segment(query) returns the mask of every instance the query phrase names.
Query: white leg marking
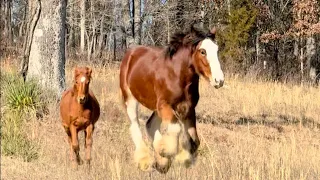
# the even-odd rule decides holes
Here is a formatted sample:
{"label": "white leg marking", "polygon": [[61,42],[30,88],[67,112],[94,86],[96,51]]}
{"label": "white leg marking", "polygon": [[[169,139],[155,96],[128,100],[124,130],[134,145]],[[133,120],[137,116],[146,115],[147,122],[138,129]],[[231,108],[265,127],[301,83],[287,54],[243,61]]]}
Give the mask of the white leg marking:
{"label": "white leg marking", "polygon": [[171,123],[168,125],[168,134],[180,135],[179,134],[181,130],[181,127],[179,123],[173,123],[175,124]]}
{"label": "white leg marking", "polygon": [[141,144],[143,140],[142,138],[142,134],[139,126],[138,113],[138,101],[133,98],[129,98],[127,102],[126,103],[127,109],[127,113],[131,122],[130,130],[132,139],[133,140],[136,147],[138,150],[141,146]]}
{"label": "white leg marking", "polygon": [[161,140],[162,136],[160,132],[158,131],[160,130],[156,130],[154,137],[154,142],[158,142],[157,141]]}

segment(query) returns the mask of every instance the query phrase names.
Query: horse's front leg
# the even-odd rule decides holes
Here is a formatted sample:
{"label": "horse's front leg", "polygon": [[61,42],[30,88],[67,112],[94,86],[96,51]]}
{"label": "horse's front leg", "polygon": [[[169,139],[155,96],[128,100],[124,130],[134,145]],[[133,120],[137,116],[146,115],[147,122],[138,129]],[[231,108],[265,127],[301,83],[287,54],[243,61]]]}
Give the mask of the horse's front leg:
{"label": "horse's front leg", "polygon": [[183,122],[184,127],[182,131],[182,135],[179,140],[179,152],[175,158],[175,160],[179,162],[180,164],[184,164],[187,168],[191,165],[193,161],[194,155],[200,144],[200,142],[197,134],[196,125],[196,118],[195,109],[190,109],[184,121]]}
{"label": "horse's front leg", "polygon": [[79,154],[80,149],[79,147],[78,136],[78,132],[76,127],[72,125],[71,125],[70,129],[71,135],[71,145],[74,153],[73,153],[76,159],[76,163],[78,163],[73,166],[77,167],[75,166],[78,165],[82,164],[82,161]]}
{"label": "horse's front leg", "polygon": [[73,161],[74,159],[73,152],[74,154],[72,146],[72,138],[70,129],[67,125],[63,125],[65,131],[68,137],[67,136],[67,140],[68,142],[70,147],[69,149],[69,153],[70,161]]}
{"label": "horse's front leg", "polygon": [[[146,125],[146,130],[149,137],[153,141],[154,141],[155,135],[156,132],[160,130],[161,122],[162,121],[161,119],[156,111],[155,110],[149,118]],[[154,165],[154,167],[158,172],[163,173],[167,173],[171,165],[172,160],[171,159],[171,158],[164,157],[159,154],[160,153],[156,151],[155,154],[155,158],[156,162]]]}
{"label": "horse's front leg", "polygon": [[126,106],[127,114],[131,122],[130,129],[130,133],[133,141],[135,145],[134,159],[138,166],[141,170],[146,171],[151,170],[151,168],[154,162],[154,158],[151,155],[151,153],[149,149],[145,143],[143,139],[142,133],[140,128],[138,116],[138,102],[135,98],[131,97],[130,97],[125,102]]}
{"label": "horse's front leg", "polygon": [[157,107],[158,113],[160,117],[162,120],[162,122],[160,126],[160,132],[158,131],[155,132],[153,144],[154,147],[156,152],[160,154],[161,156],[170,158],[171,157],[177,154],[178,150],[178,148],[179,136],[181,131],[181,127],[177,119],[175,118],[174,113],[172,108],[169,104],[161,102],[159,102]]}
{"label": "horse's front leg", "polygon": [[92,145],[93,141],[92,136],[94,130],[94,126],[95,125],[91,124],[90,125],[86,127],[85,132],[85,156],[88,168],[90,170],[91,153]]}

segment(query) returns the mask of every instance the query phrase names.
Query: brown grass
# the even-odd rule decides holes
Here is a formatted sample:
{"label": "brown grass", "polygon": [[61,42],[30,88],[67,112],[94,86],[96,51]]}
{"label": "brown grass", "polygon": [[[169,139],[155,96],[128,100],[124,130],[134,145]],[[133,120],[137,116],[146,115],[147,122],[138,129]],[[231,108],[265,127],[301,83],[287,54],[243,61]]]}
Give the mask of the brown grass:
{"label": "brown grass", "polygon": [[[129,123],[120,104],[118,84],[118,65],[110,65],[103,67],[93,65],[93,79],[91,88],[98,98],[102,109],[102,113],[93,136],[92,165],[92,172],[88,176],[84,170],[85,166],[80,166],[76,172],[71,169],[68,153],[69,149],[65,133],[60,123],[59,113],[57,109],[58,105],[52,103],[49,108],[51,112],[41,120],[32,119],[27,125],[28,138],[40,145],[39,159],[27,163],[16,157],[1,156],[1,179],[153,179],[251,179],[318,179],[320,175],[320,120],[319,116],[320,108],[320,93],[319,88],[297,86],[286,84],[257,81],[228,76],[226,78],[226,87],[218,90],[212,88],[202,80],[200,87],[200,99],[197,109],[199,123],[198,130],[201,142],[199,150],[199,156],[196,162],[191,168],[187,169],[174,165],[165,176],[155,171],[151,172],[142,172],[135,167],[132,159],[134,146],[129,133]],[[67,72],[67,85],[71,85],[72,68],[68,65]],[[81,157],[84,157],[83,133],[80,133],[80,139]],[[141,118],[145,119],[151,112],[141,107]]]}

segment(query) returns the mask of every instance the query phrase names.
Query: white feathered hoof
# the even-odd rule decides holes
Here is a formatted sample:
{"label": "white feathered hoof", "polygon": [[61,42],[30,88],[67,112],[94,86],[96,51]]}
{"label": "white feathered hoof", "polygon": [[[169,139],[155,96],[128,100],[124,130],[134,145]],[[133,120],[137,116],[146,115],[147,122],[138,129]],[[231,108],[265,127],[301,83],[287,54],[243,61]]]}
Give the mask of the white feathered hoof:
{"label": "white feathered hoof", "polygon": [[134,159],[139,169],[143,171],[149,171],[151,170],[154,163],[154,159],[150,154],[150,152],[148,148],[146,147],[142,147],[144,148],[138,149],[136,150],[134,154]]}
{"label": "white feathered hoof", "polygon": [[186,168],[190,167],[193,163],[193,158],[191,154],[187,150],[183,149],[175,156],[175,161],[181,165],[185,166]]}

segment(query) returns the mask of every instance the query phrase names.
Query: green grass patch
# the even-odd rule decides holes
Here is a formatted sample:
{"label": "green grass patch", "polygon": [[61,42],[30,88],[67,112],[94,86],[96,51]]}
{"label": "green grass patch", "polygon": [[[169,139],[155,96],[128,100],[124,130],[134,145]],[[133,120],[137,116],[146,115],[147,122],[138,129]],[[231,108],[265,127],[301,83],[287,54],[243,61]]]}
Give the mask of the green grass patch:
{"label": "green grass patch", "polygon": [[23,126],[23,120],[22,116],[20,112],[11,112],[4,114],[4,115],[1,120],[1,151],[2,155],[10,156],[14,156],[23,158],[23,160],[29,162],[33,160],[38,158],[38,147],[35,143],[30,140],[25,136],[25,132]]}
{"label": "green grass patch", "polygon": [[40,111],[42,111],[44,104],[40,103],[41,97],[41,90],[34,81],[30,81],[24,82],[22,78],[14,74],[1,74],[0,78],[1,88],[1,109],[1,151],[2,155],[11,156],[15,156],[23,158],[23,160],[28,162],[34,159],[38,159],[38,148],[37,144],[28,139],[26,132],[28,131],[25,127],[25,122],[24,120],[34,116]]}

